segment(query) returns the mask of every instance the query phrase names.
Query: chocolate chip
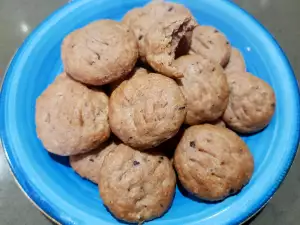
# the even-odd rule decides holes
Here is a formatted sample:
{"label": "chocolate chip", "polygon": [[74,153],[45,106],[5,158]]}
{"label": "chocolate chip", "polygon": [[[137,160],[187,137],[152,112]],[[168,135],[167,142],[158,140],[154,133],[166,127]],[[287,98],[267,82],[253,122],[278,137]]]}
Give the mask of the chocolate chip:
{"label": "chocolate chip", "polygon": [[168,10],[169,12],[173,10],[173,6],[170,6]]}
{"label": "chocolate chip", "polygon": [[130,187],[126,190],[128,190],[128,192],[132,189]]}
{"label": "chocolate chip", "polygon": [[165,158],[162,156],[160,156],[160,159],[163,160]]}
{"label": "chocolate chip", "polygon": [[215,67],[214,68],[213,66],[212,71],[215,71]]}
{"label": "chocolate chip", "polygon": [[158,163],[161,163],[163,161],[159,160],[158,159]]}
{"label": "chocolate chip", "polygon": [[134,166],[136,166],[140,164],[140,162],[134,160],[133,163]]}
{"label": "chocolate chip", "polygon": [[187,107],[184,106],[182,107],[177,108],[180,110],[183,110]]}
{"label": "chocolate chip", "polygon": [[97,57],[98,60],[100,60],[100,55],[97,53],[95,53]]}
{"label": "chocolate chip", "polygon": [[138,40],[141,40],[143,37],[143,35],[140,35],[138,38]]}
{"label": "chocolate chip", "polygon": [[220,165],[224,165],[225,163],[226,162],[222,161],[221,160]]}
{"label": "chocolate chip", "polygon": [[271,106],[273,109],[275,107],[275,103],[272,103]]}
{"label": "chocolate chip", "polygon": [[193,141],[190,142],[190,147],[195,148],[196,146],[195,142]]}
{"label": "chocolate chip", "polygon": [[230,195],[235,193],[234,189],[230,189],[229,192]]}
{"label": "chocolate chip", "polygon": [[163,204],[161,204],[159,205],[163,208],[164,207]]}
{"label": "chocolate chip", "polygon": [[94,162],[94,159],[90,158],[89,160],[90,162]]}
{"label": "chocolate chip", "polygon": [[215,28],[214,33],[218,33],[218,29],[217,31]]}
{"label": "chocolate chip", "polygon": [[226,44],[229,45],[229,42],[227,40]]}

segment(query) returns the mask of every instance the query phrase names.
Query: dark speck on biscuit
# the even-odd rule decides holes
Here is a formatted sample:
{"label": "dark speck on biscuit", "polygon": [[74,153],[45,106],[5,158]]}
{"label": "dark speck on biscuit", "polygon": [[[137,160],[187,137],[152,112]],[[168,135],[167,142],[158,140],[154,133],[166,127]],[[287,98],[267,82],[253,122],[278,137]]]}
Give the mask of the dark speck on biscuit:
{"label": "dark speck on biscuit", "polygon": [[190,143],[190,147],[195,148],[196,146],[194,141],[191,141]]}
{"label": "dark speck on biscuit", "polygon": [[140,164],[140,162],[134,160],[133,163],[134,166],[136,166]]}

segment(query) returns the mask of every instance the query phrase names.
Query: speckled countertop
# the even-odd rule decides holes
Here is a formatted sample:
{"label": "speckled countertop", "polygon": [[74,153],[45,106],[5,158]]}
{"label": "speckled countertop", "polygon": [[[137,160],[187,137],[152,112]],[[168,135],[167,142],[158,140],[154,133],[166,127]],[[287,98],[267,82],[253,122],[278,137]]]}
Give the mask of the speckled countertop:
{"label": "speckled countertop", "polygon": [[[32,30],[39,23],[54,10],[62,5],[67,3],[67,0],[0,0],[0,28],[1,32],[0,39],[0,78],[2,79],[3,73],[17,47],[21,44],[23,40]],[[278,41],[287,54],[299,81],[300,77],[300,28],[299,24],[300,18],[300,0],[235,0],[236,3],[256,17],[261,23],[265,25]],[[300,224],[300,158],[298,154],[288,175],[284,182],[264,210],[263,210],[247,224],[256,225],[296,225]],[[0,146],[0,225],[48,225],[52,223],[41,214],[26,198],[16,185],[8,167],[3,151]]]}

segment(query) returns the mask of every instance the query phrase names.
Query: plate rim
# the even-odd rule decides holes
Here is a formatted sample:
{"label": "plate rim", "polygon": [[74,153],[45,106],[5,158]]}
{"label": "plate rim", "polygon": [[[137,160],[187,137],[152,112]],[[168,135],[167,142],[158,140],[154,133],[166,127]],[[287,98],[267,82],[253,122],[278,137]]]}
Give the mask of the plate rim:
{"label": "plate rim", "polygon": [[[2,80],[0,96],[0,130],[1,142],[5,156],[8,162],[10,171],[13,176],[15,181],[21,190],[34,206],[48,218],[57,224],[73,224],[73,223],[64,219],[59,212],[45,204],[35,193],[24,178],[23,172],[19,169],[17,164],[14,164],[9,156],[8,151],[11,147],[8,142],[8,138],[5,131],[5,109],[4,100],[6,96],[7,83],[11,74],[10,71],[14,66],[16,60],[23,49],[30,40],[33,39],[40,29],[47,26],[48,21],[56,17],[58,13],[61,13],[66,10],[71,10],[72,8],[76,8],[81,4],[85,4],[91,0],[85,0],[81,1],[75,0],[76,1],[71,1],[65,4],[54,11],[42,21],[39,24],[27,37],[22,43],[13,56],[7,67]],[[269,195],[263,198],[261,202],[255,204],[255,207],[251,208],[238,217],[237,221],[231,221],[238,224],[246,222],[248,220],[261,210],[269,201],[280,186],[288,173],[294,160],[296,155],[300,137],[300,101],[299,94],[300,96],[299,86],[292,67],[285,53],[271,33],[253,16],[241,7],[229,0],[218,0],[224,2],[232,7],[234,7],[239,10],[255,23],[267,37],[274,47],[278,49],[279,53],[284,65],[289,72],[285,75],[292,78],[294,88],[293,90],[296,114],[297,120],[294,126],[295,128],[293,141],[291,143],[288,160],[281,173],[280,179],[274,186]]]}

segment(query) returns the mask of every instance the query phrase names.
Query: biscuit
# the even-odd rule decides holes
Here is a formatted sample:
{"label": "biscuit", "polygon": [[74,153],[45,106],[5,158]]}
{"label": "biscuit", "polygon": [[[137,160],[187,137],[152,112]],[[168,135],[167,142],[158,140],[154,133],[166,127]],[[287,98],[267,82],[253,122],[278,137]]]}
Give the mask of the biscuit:
{"label": "biscuit", "polygon": [[99,174],[99,187],[100,195],[104,203],[113,214],[115,217],[128,222],[142,222],[159,217],[168,209],[172,202],[175,191],[176,181],[176,177],[170,161],[168,158],[158,153],[148,153],[135,150],[123,144],[121,144],[108,154],[104,161]]}
{"label": "biscuit", "polygon": [[[192,16],[191,12],[181,4],[174,3],[161,1],[153,1],[142,8],[135,8],[127,12],[123,18],[122,22],[129,26],[133,31],[138,41],[139,49],[139,53],[141,61],[146,62],[145,54],[144,39],[149,30],[153,25],[155,26],[161,20],[170,15],[175,15],[179,13],[188,15]],[[184,50],[188,51],[187,45],[190,42],[182,42],[180,49],[182,53]],[[186,40],[183,37],[182,41]],[[191,39],[190,36],[187,40]]]}
{"label": "biscuit", "polygon": [[214,121],[210,122],[210,124],[217,126],[223,127],[226,128],[226,125],[224,121],[220,118]]}
{"label": "biscuit", "polygon": [[187,38],[186,34],[190,33],[196,25],[196,23],[193,17],[185,14],[178,14],[165,17],[164,20],[159,21],[156,26],[151,27],[144,40],[146,58],[149,65],[156,71],[164,75],[168,76],[172,78],[179,78],[184,76],[177,68],[173,66],[173,62],[175,58],[176,50],[182,38]]}
{"label": "biscuit", "polygon": [[140,74],[148,74],[148,71],[146,69],[139,67],[137,67],[133,69],[127,76],[113,82],[109,84],[110,90],[111,92],[115,90],[122,82],[129,79],[134,76],[138,76]]}
{"label": "biscuit", "polygon": [[228,105],[223,116],[224,122],[232,129],[238,132],[245,133],[249,133],[256,132],[262,129],[268,125],[274,113],[275,109],[276,101],[274,92],[271,86],[259,78],[249,73],[245,72],[241,72],[237,73],[231,73],[227,74],[227,79],[230,90],[230,95]]}
{"label": "biscuit", "polygon": [[215,62],[220,64],[222,66],[226,66],[229,60],[231,52],[231,46],[225,35],[212,26],[197,26],[193,31],[190,49],[189,53],[192,54],[199,54],[206,58],[207,58]]}
{"label": "biscuit", "polygon": [[46,149],[50,152],[64,156],[77,154],[87,152],[95,148],[108,139],[110,135],[110,130],[108,122],[108,97],[101,91],[92,90],[80,83],[75,81],[64,73],[61,73],[55,80],[38,98],[36,102],[36,113],[35,117],[37,134]]}
{"label": "biscuit", "polygon": [[121,23],[111,20],[99,20],[101,21],[94,22],[69,34],[64,40],[61,49],[63,62],[65,71],[76,80],[89,85],[103,85],[109,83],[127,75],[133,68],[138,58],[138,47],[136,39],[129,27]]}
{"label": "biscuit", "polygon": [[227,106],[229,94],[228,84],[223,70],[221,66],[206,59],[199,55],[187,55],[181,57],[174,61],[173,65],[185,76],[179,79],[180,86],[187,100],[187,114],[185,120],[185,124],[194,125],[215,120],[222,116]]}
{"label": "biscuit", "polygon": [[225,72],[227,73],[240,72],[244,72],[246,71],[246,67],[244,59],[240,51],[237,49],[233,47],[232,46],[230,58],[228,63],[225,68]]}
{"label": "biscuit", "polygon": [[104,160],[108,153],[115,149],[117,147],[117,143],[111,140],[103,143],[98,147],[96,149],[86,153],[75,155],[70,156],[69,160],[71,166],[74,170],[76,172],[82,177],[87,179],[95,183],[98,183],[98,180],[99,172],[102,166]]}
{"label": "biscuit", "polygon": [[130,79],[122,82],[113,92],[110,98],[109,105],[109,122],[113,133],[126,144],[141,150],[151,148],[156,146],[175,135],[183,122],[186,114],[186,101],[179,87],[174,80],[162,75],[153,73],[146,74],[142,73],[137,76],[134,76]]}
{"label": "biscuit", "polygon": [[242,139],[233,132],[228,129],[208,124],[203,125],[196,125],[191,127],[186,130],[175,152],[174,163],[179,179],[184,188],[193,194],[202,199],[209,201],[216,201],[221,200],[239,191],[243,186],[247,184],[251,177],[254,169],[254,163],[253,158],[248,148]]}

